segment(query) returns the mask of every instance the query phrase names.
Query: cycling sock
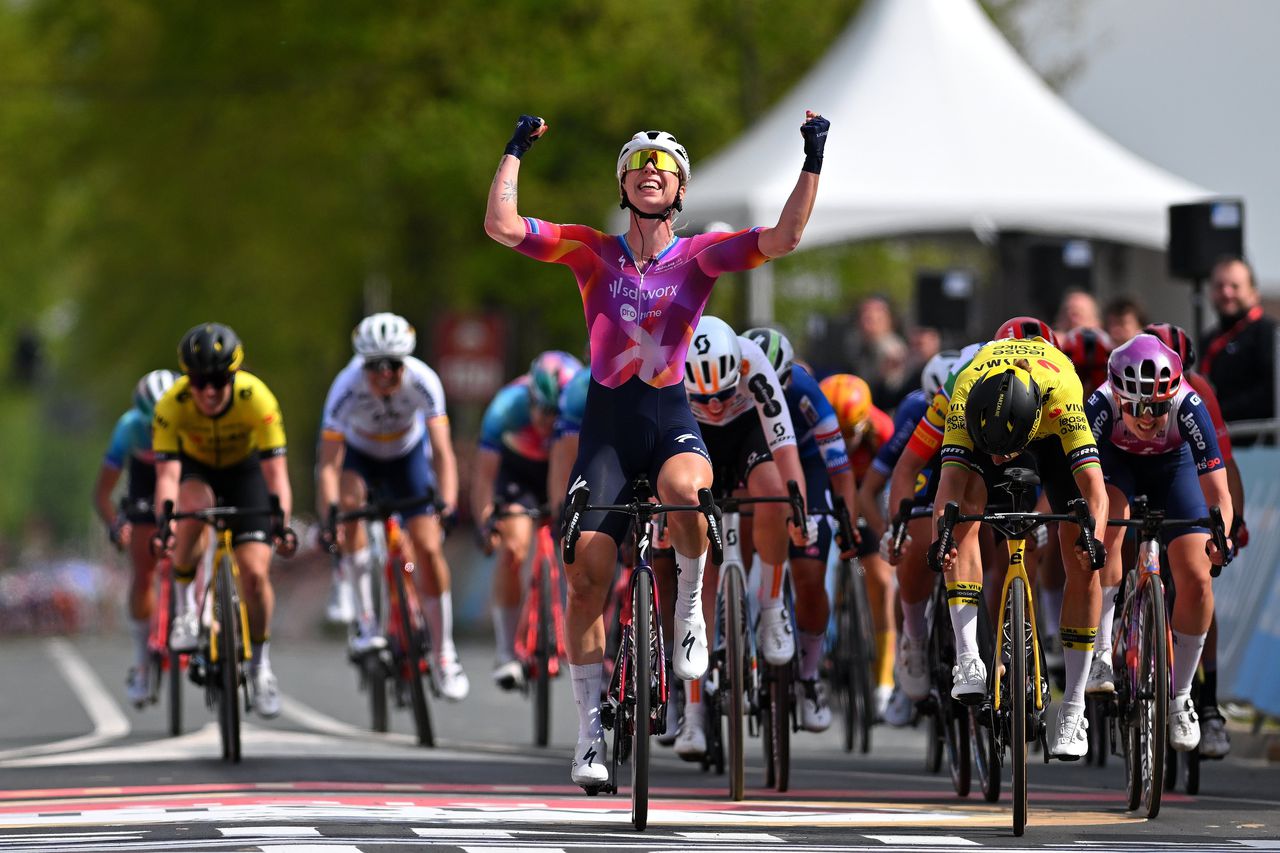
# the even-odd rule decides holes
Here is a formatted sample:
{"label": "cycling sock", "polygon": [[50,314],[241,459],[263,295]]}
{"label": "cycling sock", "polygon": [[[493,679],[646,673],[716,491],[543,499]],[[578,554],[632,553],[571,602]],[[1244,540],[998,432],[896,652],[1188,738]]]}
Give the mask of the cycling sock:
{"label": "cycling sock", "polygon": [[252,658],[249,667],[255,671],[265,666],[270,667],[269,654],[269,640],[265,639],[261,641],[251,641]]}
{"label": "cycling sock", "polygon": [[799,672],[801,680],[813,680],[818,678],[819,670],[823,657],[823,648],[825,641],[825,635],[799,631],[800,665]]}
{"label": "cycling sock", "polygon": [[684,681],[686,701],[685,699],[685,709],[686,719],[695,719],[701,724],[701,718],[703,698],[702,693],[702,678]]}
{"label": "cycling sock", "polygon": [[1062,606],[1064,591],[1062,587],[1055,588],[1046,586],[1042,586],[1039,591],[1040,609],[1038,613],[1045,637],[1059,634],[1061,628],[1060,617]]}
{"label": "cycling sock", "polygon": [[701,613],[701,594],[706,558],[706,551],[694,558],[683,554],[676,550],[675,555],[678,593],[674,611],[676,617],[688,621],[694,613]]}
{"label": "cycling sock", "polygon": [[173,568],[175,615],[184,614],[194,607],[194,598],[193,583],[196,577],[197,570],[195,565],[182,566],[175,564]]}
{"label": "cycling sock", "polygon": [[135,664],[139,667],[146,668],[150,662],[149,642],[150,632],[150,619],[133,619],[131,623],[131,632],[134,638],[136,655]]}
{"label": "cycling sock", "polygon": [[1094,645],[1097,632],[1097,628],[1073,628],[1064,626],[1059,630],[1064,653],[1065,683],[1063,703],[1083,707],[1085,690],[1088,676],[1094,652]]}
{"label": "cycling sock", "polygon": [[978,657],[979,653],[977,630],[978,611],[982,603],[982,584],[970,582],[946,583],[948,607],[952,620],[956,642],[957,661],[961,656]]}
{"label": "cycling sock", "polygon": [[782,588],[785,570],[785,564],[771,565],[760,559],[760,579],[759,596],[761,609],[768,609],[780,607],[783,592]]}
{"label": "cycling sock", "polygon": [[494,605],[491,612],[494,626],[498,664],[504,664],[515,659],[515,645],[520,613],[519,608]]}
{"label": "cycling sock", "polygon": [[340,563],[344,580],[357,592],[359,611],[362,619],[371,618],[375,610],[373,597],[371,564],[372,550],[366,546],[355,552],[340,557]]}
{"label": "cycling sock", "polygon": [[1119,586],[1103,586],[1102,591],[1102,606],[1098,630],[1094,647],[1095,657],[1100,656],[1104,653],[1110,653],[1112,646],[1112,633],[1115,611],[1114,598]]}
{"label": "cycling sock", "polygon": [[433,645],[439,658],[449,660],[457,657],[452,632],[452,617],[451,592],[445,592],[439,596],[425,596],[423,600],[423,609]]}
{"label": "cycling sock", "polygon": [[894,682],[894,666],[896,654],[896,634],[892,631],[878,631],[876,635],[876,685],[881,686],[892,686]]}
{"label": "cycling sock", "polygon": [[903,621],[903,631],[908,640],[917,645],[924,642],[927,638],[927,611],[929,600],[925,599],[919,602],[910,602],[902,601]]}
{"label": "cycling sock", "polygon": [[1185,634],[1173,629],[1173,685],[1176,699],[1184,699],[1189,695],[1194,677],[1205,643],[1207,632],[1198,634]]}
{"label": "cycling sock", "polygon": [[1217,673],[1216,668],[1211,669],[1206,665],[1203,671],[1203,680],[1200,693],[1199,704],[1201,708],[1210,708],[1216,711],[1218,702],[1217,697]]}
{"label": "cycling sock", "polygon": [[579,665],[569,665],[573,691],[579,717],[579,725],[578,740],[602,738],[603,732],[600,717],[600,689],[603,672],[603,664],[598,662],[593,664]]}

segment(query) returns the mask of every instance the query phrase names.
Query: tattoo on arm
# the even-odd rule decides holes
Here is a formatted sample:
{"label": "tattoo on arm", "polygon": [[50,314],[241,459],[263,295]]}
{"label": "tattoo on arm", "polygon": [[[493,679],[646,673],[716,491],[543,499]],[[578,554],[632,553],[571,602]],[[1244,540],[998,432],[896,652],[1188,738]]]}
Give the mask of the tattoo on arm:
{"label": "tattoo on arm", "polygon": [[504,181],[500,200],[505,203],[510,203],[515,204],[517,199],[517,185],[515,180],[509,178]]}

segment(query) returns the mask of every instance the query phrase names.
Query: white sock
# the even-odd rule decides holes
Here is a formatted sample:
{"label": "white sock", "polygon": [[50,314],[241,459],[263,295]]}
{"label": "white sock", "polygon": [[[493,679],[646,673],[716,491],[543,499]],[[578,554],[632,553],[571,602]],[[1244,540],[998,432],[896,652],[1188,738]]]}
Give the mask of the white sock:
{"label": "white sock", "polygon": [[978,635],[978,620],[979,608],[983,605],[982,584],[971,582],[948,582],[946,586],[946,594],[956,642],[957,662],[962,656],[979,657]]}
{"label": "white sock", "polygon": [[684,717],[686,726],[695,726],[703,729],[703,690],[702,679],[693,679],[695,680],[684,681],[685,701]]}
{"label": "white sock", "polygon": [[496,652],[499,664],[503,664],[515,659],[515,645],[520,613],[519,607],[509,607],[494,605],[491,610],[496,642]]}
{"label": "white sock", "polygon": [[818,678],[819,668],[823,658],[823,648],[825,641],[825,635],[799,631],[800,647],[800,680],[814,680]]}
{"label": "white sock", "polygon": [[425,596],[423,600],[424,613],[432,641],[438,657],[443,660],[450,660],[456,657],[456,650],[453,639],[451,593],[447,591],[438,596]]}
{"label": "white sock", "polygon": [[259,667],[270,665],[269,658],[269,642],[251,642],[252,659],[251,657],[250,668],[256,671]]}
{"label": "white sock", "polygon": [[360,616],[362,620],[372,621],[375,610],[372,583],[372,552],[368,546],[339,559],[345,580],[356,593]]}
{"label": "white sock", "polygon": [[174,613],[176,617],[191,611],[195,607],[194,594],[194,581],[185,581],[174,579],[172,592],[174,596]]}
{"label": "white sock", "polygon": [[674,612],[677,619],[688,620],[695,613],[701,613],[701,594],[706,558],[706,551],[694,558],[675,551],[675,557],[678,591]]}
{"label": "white sock", "polygon": [[150,661],[150,654],[148,645],[150,633],[150,619],[131,619],[131,631],[135,644],[135,665],[141,668],[146,668]]}
{"label": "white sock", "polygon": [[1084,650],[1069,648],[1064,648],[1065,678],[1066,682],[1064,692],[1063,703],[1083,707],[1088,675],[1094,653],[1092,649]]}
{"label": "white sock", "polygon": [[761,610],[782,607],[783,583],[785,576],[785,564],[771,565],[760,558],[760,578],[759,595]]}
{"label": "white sock", "polygon": [[1189,696],[1196,669],[1197,669],[1208,632],[1199,634],[1186,634],[1173,630],[1173,675],[1174,699],[1180,703]]}
{"label": "white sock", "polygon": [[1108,658],[1112,649],[1112,634],[1115,611],[1114,598],[1119,586],[1103,586],[1102,591],[1102,605],[1098,631],[1094,646],[1094,657],[1102,656],[1105,652]]}
{"label": "white sock", "polygon": [[603,673],[603,663],[581,665],[569,665],[573,691],[579,717],[579,740],[595,739],[603,737],[603,730],[600,718],[600,690]]}
{"label": "white sock", "polygon": [[912,643],[917,644],[923,643],[927,638],[927,610],[930,599],[925,599],[919,602],[910,602],[902,601],[903,619],[903,630],[905,635]]}

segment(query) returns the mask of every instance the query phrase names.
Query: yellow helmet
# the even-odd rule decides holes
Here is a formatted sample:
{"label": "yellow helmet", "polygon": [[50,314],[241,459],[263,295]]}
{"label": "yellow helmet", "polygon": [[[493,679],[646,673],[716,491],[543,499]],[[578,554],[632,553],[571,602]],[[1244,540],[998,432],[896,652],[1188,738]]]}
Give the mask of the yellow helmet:
{"label": "yellow helmet", "polygon": [[872,406],[871,390],[865,380],[853,374],[834,374],[820,381],[820,388],[835,410],[842,433],[846,436],[850,436],[864,425],[869,417]]}

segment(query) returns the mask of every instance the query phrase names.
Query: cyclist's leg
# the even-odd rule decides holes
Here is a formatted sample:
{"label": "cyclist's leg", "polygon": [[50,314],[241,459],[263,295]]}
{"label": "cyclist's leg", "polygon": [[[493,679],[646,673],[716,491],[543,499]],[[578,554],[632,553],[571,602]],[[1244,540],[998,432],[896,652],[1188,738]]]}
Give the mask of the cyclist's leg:
{"label": "cyclist's leg", "polygon": [[862,557],[868,597],[875,634],[876,668],[875,676],[877,703],[882,708],[893,685],[893,675],[897,645],[896,619],[894,609],[894,576],[892,566],[876,552]]}
{"label": "cyclist's leg", "polygon": [[[535,529],[532,521],[527,515],[513,514],[496,522],[494,528],[500,540],[494,570],[491,606],[496,638],[494,680],[506,689],[518,687],[524,678],[516,660],[515,647],[522,595],[521,570],[527,560]],[[499,513],[538,509],[547,503],[547,464],[524,460],[504,448],[499,464],[494,490]]]}
{"label": "cyclist's leg", "polygon": [[[241,587],[249,625],[249,641],[253,650],[248,673],[255,678],[256,691],[261,695],[266,689],[266,682],[271,681],[269,692],[274,693],[274,679],[271,674],[268,652],[271,622],[274,610],[274,594],[269,575],[272,552],[271,527],[274,522],[264,510],[269,504],[269,493],[259,463],[255,460],[218,473],[215,490],[224,505],[240,507],[263,507],[264,513],[238,517],[231,523],[232,539],[240,572]],[[259,697],[256,702],[259,711],[265,716],[274,716],[278,711],[278,696]]]}
{"label": "cyclist's leg", "polygon": [[[176,651],[191,651],[196,647],[199,631],[199,615],[196,600],[195,580],[205,541],[204,525],[194,520],[185,520],[175,525],[175,545],[173,553],[174,597],[174,621],[170,628],[170,646]],[[178,512],[188,512],[213,506],[215,502],[215,495],[210,483],[212,472],[188,458],[182,458],[182,481],[180,485],[177,506]]]}
{"label": "cyclist's leg", "polygon": [[[1107,551],[1107,565],[1099,572],[1102,595],[1098,632],[1095,642],[1094,654],[1086,687],[1088,693],[1114,693],[1114,675],[1112,663],[1113,631],[1116,608],[1116,596],[1124,570],[1122,545],[1126,532],[1125,528],[1107,527],[1104,534],[1104,545]],[[1128,518],[1131,513],[1127,495],[1115,486],[1109,484],[1107,488],[1109,503],[1109,515],[1113,518]]]}
{"label": "cyclist's leg", "polygon": [[[957,558],[954,568],[945,577],[948,607],[955,639],[957,662],[953,670],[952,696],[968,703],[977,703],[986,692],[986,667],[981,658],[978,636],[979,609],[983,601],[983,569],[980,543],[981,526],[975,523],[959,524],[953,531]],[[983,511],[987,502],[987,486],[982,472],[968,469],[964,478],[965,487],[961,504],[961,514],[977,514]],[[984,456],[982,465],[990,461]]]}
{"label": "cyclist's leg", "polygon": [[[354,598],[358,631],[357,640],[353,641],[353,650],[360,651],[362,647],[372,648],[375,638],[380,636],[380,627],[377,623],[377,609],[373,594],[373,573],[376,569],[375,558],[369,543],[365,525],[358,521],[344,523],[342,530],[340,565],[345,594]],[[339,482],[339,504],[342,510],[354,510],[366,504],[368,491],[365,477],[356,465],[348,466],[348,461],[353,459],[352,449],[348,448]]]}
{"label": "cyclist's leg", "polygon": [[926,645],[928,637],[927,608],[936,578],[927,563],[927,551],[933,536],[933,521],[928,516],[911,520],[908,525],[909,541],[905,546],[897,568],[897,575],[903,614],[902,634],[896,668],[899,683],[904,693],[912,700],[920,700],[928,696],[929,682],[926,655]]}
{"label": "cyclist's leg", "polygon": [[1218,620],[1215,612],[1210,625],[1201,659],[1203,678],[1198,699],[1198,712],[1201,724],[1201,734],[1200,755],[1211,758],[1223,758],[1230,752],[1230,741],[1223,716],[1218,706],[1217,687],[1217,652]]}

